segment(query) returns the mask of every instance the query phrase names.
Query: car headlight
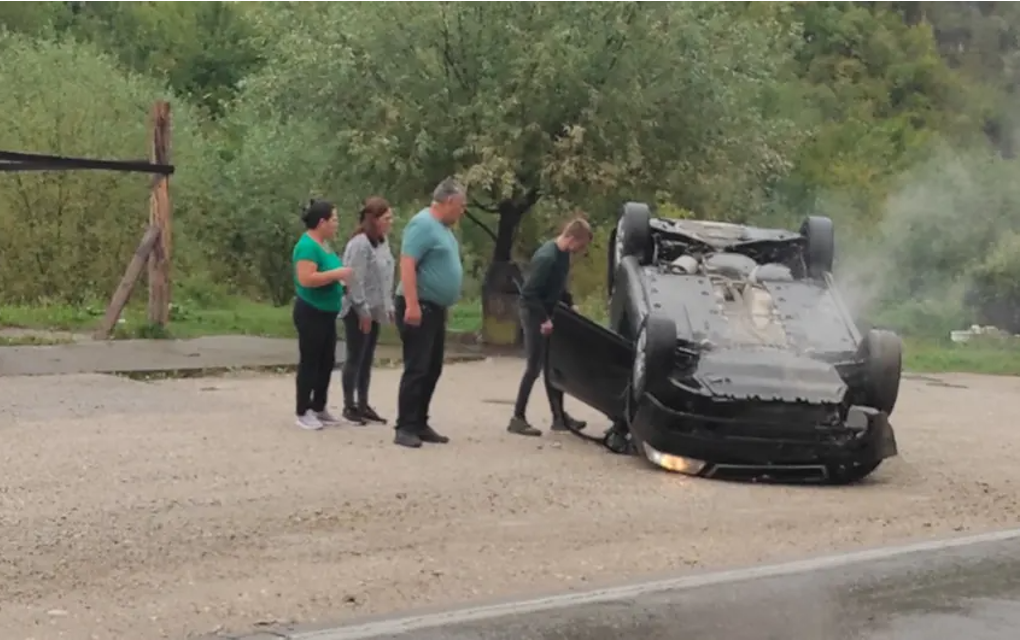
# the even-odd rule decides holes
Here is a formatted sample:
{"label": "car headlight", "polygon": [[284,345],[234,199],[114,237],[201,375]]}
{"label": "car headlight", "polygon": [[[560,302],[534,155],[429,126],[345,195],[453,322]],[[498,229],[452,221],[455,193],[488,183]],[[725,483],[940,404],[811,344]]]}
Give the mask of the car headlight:
{"label": "car headlight", "polygon": [[691,475],[696,475],[702,472],[707,465],[706,462],[689,458],[663,453],[656,450],[646,443],[642,443],[646,457],[649,461],[658,466],[669,471]]}

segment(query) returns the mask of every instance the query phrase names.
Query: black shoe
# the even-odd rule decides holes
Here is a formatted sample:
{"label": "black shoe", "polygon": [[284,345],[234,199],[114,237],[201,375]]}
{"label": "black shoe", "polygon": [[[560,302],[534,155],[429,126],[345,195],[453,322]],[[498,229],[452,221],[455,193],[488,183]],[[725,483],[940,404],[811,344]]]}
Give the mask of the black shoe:
{"label": "black shoe", "polygon": [[426,443],[445,444],[449,442],[449,438],[438,433],[430,426],[426,426],[417,433],[421,441]]}
{"label": "black shoe", "polygon": [[400,429],[396,429],[395,432],[394,444],[410,448],[420,448],[422,445],[422,439],[415,433]]}
{"label": "black shoe", "polygon": [[365,419],[360,411],[352,407],[344,407],[342,414],[343,419],[352,424],[362,426],[366,424]]}
{"label": "black shoe", "polygon": [[518,417],[514,416],[510,421],[507,428],[508,432],[520,435],[536,437],[542,435],[541,431],[535,428],[528,423],[525,418]]}
{"label": "black shoe", "polygon": [[387,420],[378,415],[376,411],[371,406],[364,406],[357,411],[365,421],[387,425]]}
{"label": "black shoe", "polygon": [[551,429],[554,431],[579,431],[585,429],[587,425],[586,421],[577,420],[569,416],[565,415],[564,416],[554,419]]}

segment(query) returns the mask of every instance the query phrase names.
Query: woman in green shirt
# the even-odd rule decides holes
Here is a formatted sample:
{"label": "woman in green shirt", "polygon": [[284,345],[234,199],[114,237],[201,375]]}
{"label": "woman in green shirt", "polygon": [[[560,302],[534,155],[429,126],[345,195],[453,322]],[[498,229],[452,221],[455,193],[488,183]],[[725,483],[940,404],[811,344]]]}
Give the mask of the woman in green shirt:
{"label": "woman in green shirt", "polygon": [[299,340],[299,362],[296,377],[296,402],[297,424],[301,428],[314,430],[339,423],[327,410],[328,391],[335,363],[337,336],[337,317],[341,308],[343,289],[341,284],[351,276],[352,270],[343,266],[340,258],[329,246],[328,241],[335,237],[338,227],[338,215],[333,203],[312,199],[302,216],[307,230],[296,243],[292,255],[296,294],[293,317]]}

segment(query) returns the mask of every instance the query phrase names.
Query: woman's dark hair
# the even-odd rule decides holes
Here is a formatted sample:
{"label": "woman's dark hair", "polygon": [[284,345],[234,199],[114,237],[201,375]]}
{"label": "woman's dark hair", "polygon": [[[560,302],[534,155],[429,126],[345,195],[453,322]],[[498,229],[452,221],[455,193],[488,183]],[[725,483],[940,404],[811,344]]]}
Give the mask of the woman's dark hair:
{"label": "woman's dark hair", "polygon": [[377,230],[376,223],[381,218],[390,210],[390,206],[387,200],[381,197],[373,196],[365,200],[359,213],[359,224],[350,237],[353,238],[363,232],[374,246],[385,239],[377,235]]}
{"label": "woman's dark hair", "polygon": [[331,202],[323,200],[311,199],[302,214],[302,219],[307,229],[315,229],[321,222],[330,218],[335,208]]}

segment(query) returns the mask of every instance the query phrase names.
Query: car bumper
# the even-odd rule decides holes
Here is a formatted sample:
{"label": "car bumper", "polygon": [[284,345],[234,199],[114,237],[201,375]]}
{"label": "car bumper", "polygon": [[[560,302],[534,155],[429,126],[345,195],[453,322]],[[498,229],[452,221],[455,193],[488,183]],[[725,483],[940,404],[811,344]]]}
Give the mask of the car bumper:
{"label": "car bumper", "polygon": [[846,423],[855,433],[837,440],[822,430],[809,425],[799,429],[784,428],[780,434],[768,426],[734,422],[709,416],[688,414],[668,408],[653,396],[645,394],[640,401],[629,428],[651,451],[644,452],[652,462],[671,470],[706,476],[728,469],[733,472],[767,469],[786,470],[793,474],[798,468],[820,470],[833,465],[869,465],[897,455],[898,451],[894,433],[885,413],[862,407],[852,407]]}

